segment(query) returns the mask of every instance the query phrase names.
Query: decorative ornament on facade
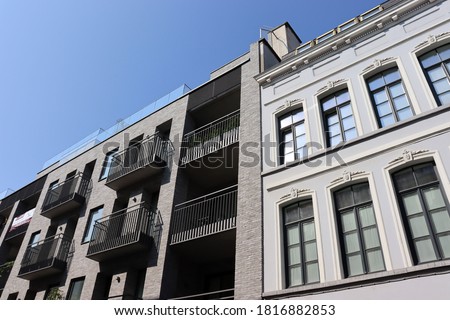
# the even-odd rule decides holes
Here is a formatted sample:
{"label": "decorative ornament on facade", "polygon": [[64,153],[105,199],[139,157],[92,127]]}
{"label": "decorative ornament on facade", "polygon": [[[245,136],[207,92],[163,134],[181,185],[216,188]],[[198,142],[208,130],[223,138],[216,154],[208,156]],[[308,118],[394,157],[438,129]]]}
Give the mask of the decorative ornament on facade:
{"label": "decorative ornament on facade", "polygon": [[329,90],[337,86],[346,82],[348,80],[344,79],[338,79],[340,80],[332,81],[328,81],[326,86],[323,87],[318,90],[317,93],[321,93],[325,91]]}
{"label": "decorative ornament on facade", "polygon": [[450,32],[446,32],[436,35],[429,35],[426,40],[422,42],[415,47],[417,49],[426,47],[433,44],[446,38],[450,35]]}
{"label": "decorative ornament on facade", "polygon": [[291,188],[290,193],[288,194],[283,195],[280,199],[281,200],[294,199],[298,198],[303,194],[310,191],[310,189],[306,188],[305,189]]}
{"label": "decorative ornament on facade", "polygon": [[436,42],[437,40],[435,35],[430,35],[427,39],[428,44],[432,44]]}
{"label": "decorative ornament on facade", "polygon": [[378,68],[394,60],[394,57],[386,57],[388,58],[379,59],[375,59],[372,63],[372,64],[366,67],[363,71],[364,72]]}
{"label": "decorative ornament on facade", "polygon": [[392,164],[399,161],[408,162],[414,160],[414,157],[417,155],[428,152],[429,150],[426,149],[422,150],[413,151],[409,151],[405,149],[402,154],[402,156],[400,156],[390,161],[389,164]]}
{"label": "decorative ornament on facade", "polygon": [[403,155],[403,161],[407,162],[413,160],[413,156],[411,152],[411,151],[404,150]]}
{"label": "decorative ornament on facade", "polygon": [[341,183],[346,182],[350,182],[355,176],[367,173],[364,171],[359,171],[349,172],[345,170],[340,177],[335,179],[331,181],[331,184]]}

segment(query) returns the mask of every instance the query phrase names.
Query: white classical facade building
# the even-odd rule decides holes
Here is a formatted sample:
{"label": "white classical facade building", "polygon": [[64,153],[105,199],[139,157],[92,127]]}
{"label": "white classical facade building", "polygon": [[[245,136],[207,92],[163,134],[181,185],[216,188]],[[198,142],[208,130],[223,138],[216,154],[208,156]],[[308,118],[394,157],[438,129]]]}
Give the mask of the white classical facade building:
{"label": "white classical facade building", "polygon": [[[448,299],[450,278],[450,183],[450,1],[398,0],[388,1],[282,56],[279,63],[260,74],[257,79],[261,86],[262,103],[263,167],[264,298],[343,299]],[[279,28],[291,28],[285,24]]]}

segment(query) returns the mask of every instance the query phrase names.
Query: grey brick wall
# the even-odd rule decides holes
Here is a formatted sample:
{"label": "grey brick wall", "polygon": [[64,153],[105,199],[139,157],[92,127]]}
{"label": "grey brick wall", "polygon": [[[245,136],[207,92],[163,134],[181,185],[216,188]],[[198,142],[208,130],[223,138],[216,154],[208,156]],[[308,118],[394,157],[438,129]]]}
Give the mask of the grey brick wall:
{"label": "grey brick wall", "polygon": [[260,158],[260,150],[259,143],[261,134],[260,123],[260,101],[259,86],[254,77],[259,73],[259,56],[258,43],[251,44],[250,61],[242,66],[241,103],[240,117],[241,121],[240,136],[240,163],[238,181],[238,201],[236,247],[235,294],[235,299],[260,299],[262,291],[262,227],[260,162],[254,163],[254,159],[243,154],[243,148]]}

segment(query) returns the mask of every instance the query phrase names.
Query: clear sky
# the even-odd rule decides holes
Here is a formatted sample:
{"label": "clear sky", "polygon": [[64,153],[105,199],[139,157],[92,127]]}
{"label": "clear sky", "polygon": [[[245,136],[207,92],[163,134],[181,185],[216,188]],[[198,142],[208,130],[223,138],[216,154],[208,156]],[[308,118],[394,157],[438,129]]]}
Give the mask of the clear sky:
{"label": "clear sky", "polygon": [[0,0],[0,192],[7,188],[17,190],[33,180],[46,161],[99,128],[107,128],[185,83],[192,89],[207,81],[210,72],[249,50],[250,43],[258,41],[260,27],[275,27],[288,21],[300,37],[305,42],[380,4],[383,0],[258,0],[120,0]]}

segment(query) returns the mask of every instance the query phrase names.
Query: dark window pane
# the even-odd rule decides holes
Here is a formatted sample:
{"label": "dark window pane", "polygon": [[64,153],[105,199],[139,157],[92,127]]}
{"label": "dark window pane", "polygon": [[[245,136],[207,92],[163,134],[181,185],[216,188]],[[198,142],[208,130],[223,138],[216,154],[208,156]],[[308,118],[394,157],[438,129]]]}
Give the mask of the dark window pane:
{"label": "dark window pane", "polygon": [[407,169],[403,170],[394,174],[394,182],[398,191],[401,191],[406,189],[411,188],[416,186],[416,184],[411,167]]}
{"label": "dark window pane", "polygon": [[425,164],[423,165],[419,165],[415,167],[414,166],[414,171],[418,184],[421,185],[432,182],[437,181],[437,177],[432,164]]}
{"label": "dark window pane", "polygon": [[353,200],[353,198],[351,190],[351,188],[346,188],[346,189],[339,191],[335,193],[336,203],[336,207],[339,209],[354,205]]}
{"label": "dark window pane", "polygon": [[82,290],[84,282],[84,278],[82,279],[80,279],[72,280],[69,290],[69,294],[67,298],[69,300],[80,300]]}
{"label": "dark window pane", "polygon": [[299,219],[299,215],[298,204],[294,204],[284,209],[284,216],[285,222],[286,224],[294,221],[298,221]]}
{"label": "dark window pane", "polygon": [[359,204],[365,202],[371,201],[371,197],[370,193],[369,186],[367,183],[363,183],[363,184],[354,185],[353,187],[354,197],[355,204]]}
{"label": "dark window pane", "polygon": [[302,220],[304,219],[313,217],[313,210],[312,201],[307,201],[300,203],[300,217]]}

